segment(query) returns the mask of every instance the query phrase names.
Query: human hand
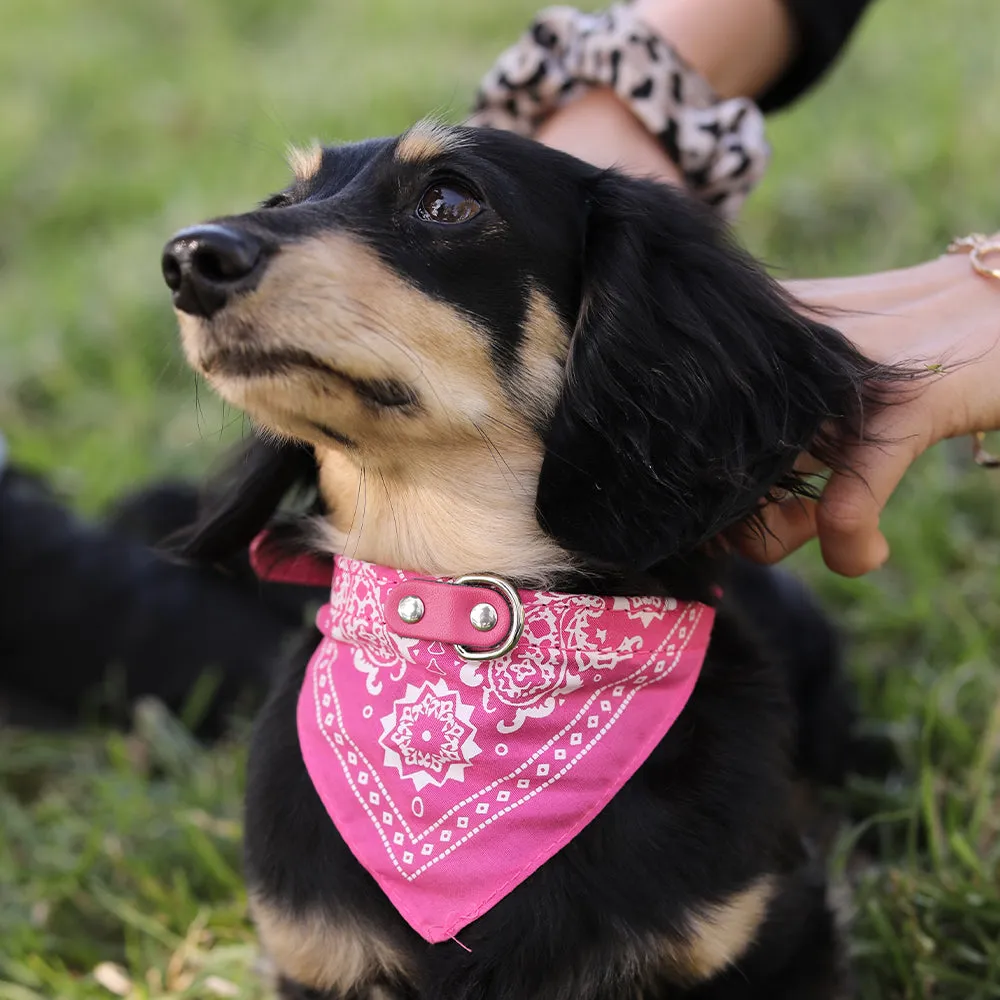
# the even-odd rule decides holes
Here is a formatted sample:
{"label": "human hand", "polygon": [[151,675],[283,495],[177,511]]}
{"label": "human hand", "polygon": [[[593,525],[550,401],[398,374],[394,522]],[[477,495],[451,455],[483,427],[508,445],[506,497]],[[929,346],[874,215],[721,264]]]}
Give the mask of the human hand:
{"label": "human hand", "polygon": [[[844,472],[831,474],[818,503],[792,498],[763,510],[764,534],[738,530],[735,540],[743,552],[760,562],[775,563],[817,535],[826,565],[843,575],[858,576],[879,567],[889,556],[889,545],[879,529],[880,513],[910,464],[924,451],[942,439],[1000,428],[1000,282],[975,274],[966,256],[946,256],[916,267],[855,278],[790,282],[785,286],[800,301],[816,308],[820,321],[832,322],[872,360],[923,366],[930,374],[867,425],[868,442],[846,445],[842,456]],[[682,185],[681,175],[659,144],[610,90],[595,90],[563,108],[543,124],[536,137],[543,142],[601,166],[617,166],[628,172]],[[718,48],[719,34],[695,32],[707,7],[664,0],[643,0],[641,14],[671,40],[684,39],[683,51],[722,94],[752,92],[750,71],[771,72],[787,57],[788,44],[785,40],[757,67],[740,64],[738,80],[724,80],[708,59]],[[802,456],[801,467],[804,472],[822,471],[809,456]],[[758,15],[766,15],[772,0],[758,0]]]}
{"label": "human hand", "polygon": [[[759,562],[775,563],[817,535],[825,562],[833,570],[847,576],[859,576],[884,564],[890,548],[879,528],[881,512],[909,466],[922,453],[940,440],[1000,428],[1000,282],[975,274],[966,255],[949,255],[913,268],[854,278],[787,283],[787,287],[798,299],[821,311],[819,318],[838,327],[864,354],[876,361],[899,362],[930,373],[925,381],[901,390],[900,400],[872,419],[866,427],[867,442],[847,444],[841,457],[846,471],[830,475],[818,502],[793,498],[767,506],[762,513],[766,531],[758,535],[742,529],[736,539],[739,549]],[[803,456],[801,467],[806,472],[818,471],[811,457]]]}

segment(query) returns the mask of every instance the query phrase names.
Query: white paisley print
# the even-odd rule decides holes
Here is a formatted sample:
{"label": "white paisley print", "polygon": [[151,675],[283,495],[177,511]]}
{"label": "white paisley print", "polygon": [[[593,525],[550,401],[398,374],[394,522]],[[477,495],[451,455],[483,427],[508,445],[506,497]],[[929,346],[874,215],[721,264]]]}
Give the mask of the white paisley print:
{"label": "white paisley print", "polygon": [[384,764],[397,768],[402,777],[412,779],[418,791],[430,782],[439,785],[450,778],[464,780],[464,770],[480,751],[475,742],[476,727],[471,724],[472,707],[463,704],[458,693],[449,689],[444,680],[433,683],[425,681],[420,688],[408,684],[404,698],[395,701],[392,712],[382,718],[383,732],[380,742],[385,751]]}

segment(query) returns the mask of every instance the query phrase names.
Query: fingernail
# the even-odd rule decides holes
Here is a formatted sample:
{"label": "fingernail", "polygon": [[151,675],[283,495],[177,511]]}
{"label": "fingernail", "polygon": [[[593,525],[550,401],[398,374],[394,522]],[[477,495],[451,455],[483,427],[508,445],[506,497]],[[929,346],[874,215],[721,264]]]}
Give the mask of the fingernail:
{"label": "fingernail", "polygon": [[890,546],[885,536],[880,533],[875,543],[874,553],[876,562],[874,567],[881,568],[886,562],[890,555]]}

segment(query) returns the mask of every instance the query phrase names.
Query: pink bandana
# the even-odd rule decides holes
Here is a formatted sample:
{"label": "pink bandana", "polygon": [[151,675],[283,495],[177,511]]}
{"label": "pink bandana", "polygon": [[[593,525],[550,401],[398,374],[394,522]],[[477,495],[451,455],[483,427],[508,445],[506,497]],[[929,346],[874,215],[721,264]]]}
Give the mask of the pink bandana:
{"label": "pink bandana", "polygon": [[[509,654],[479,661],[465,659],[433,633],[455,636],[456,606],[468,630],[467,605],[489,594],[501,620],[483,636],[489,647],[500,646],[516,615],[502,595],[489,589],[461,587],[337,556],[330,600],[316,618],[324,637],[310,661],[299,698],[297,720],[301,750],[311,780],[342,837],[410,925],[429,942],[446,941],[518,885],[587,825],[644,761],[683,710],[702,668],[715,613],[708,605],[665,598],[617,598],[521,591],[525,629]],[[408,627],[401,617],[401,599],[416,590],[428,606],[423,622]]]}

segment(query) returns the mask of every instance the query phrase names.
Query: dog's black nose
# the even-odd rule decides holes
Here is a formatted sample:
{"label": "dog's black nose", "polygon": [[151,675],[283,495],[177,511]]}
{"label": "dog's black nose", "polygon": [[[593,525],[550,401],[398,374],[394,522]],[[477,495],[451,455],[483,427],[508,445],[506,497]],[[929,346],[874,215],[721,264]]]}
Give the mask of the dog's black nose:
{"label": "dog's black nose", "polygon": [[246,231],[222,225],[206,224],[179,231],[165,246],[162,258],[162,270],[166,283],[173,293],[173,304],[181,311],[208,318],[224,306],[235,293],[248,290],[256,284],[264,254],[260,241]]}

